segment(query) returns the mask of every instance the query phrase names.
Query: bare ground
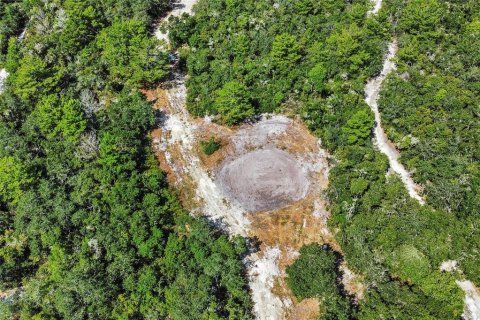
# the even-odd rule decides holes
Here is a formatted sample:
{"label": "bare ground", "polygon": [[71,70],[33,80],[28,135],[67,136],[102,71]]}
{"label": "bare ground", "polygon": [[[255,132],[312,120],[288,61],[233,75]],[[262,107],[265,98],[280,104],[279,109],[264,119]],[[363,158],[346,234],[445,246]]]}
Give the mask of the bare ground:
{"label": "bare ground", "polygon": [[255,212],[280,208],[305,197],[309,188],[309,182],[306,175],[306,171],[296,159],[290,154],[286,152],[275,148],[252,151],[232,159],[228,159],[225,163],[221,165],[218,175],[217,182],[222,189],[229,198],[239,202],[239,204],[249,212]]}
{"label": "bare ground", "polygon": [[465,292],[465,307],[463,317],[467,320],[476,320],[480,319],[480,290],[470,281],[464,280],[462,281],[457,281],[457,285]]}
{"label": "bare ground", "polygon": [[415,199],[421,204],[425,204],[425,201],[421,195],[422,188],[414,182],[410,174],[399,160],[400,154],[396,147],[388,138],[382,126],[381,114],[379,110],[378,101],[380,97],[380,91],[385,79],[390,73],[396,69],[394,59],[398,50],[398,46],[395,40],[389,44],[389,51],[387,56],[385,59],[382,72],[379,76],[370,80],[365,87],[365,101],[371,108],[375,115],[375,126],[374,130],[375,138],[375,144],[381,152],[387,156],[392,170],[399,175],[407,190],[410,196]]}
{"label": "bare ground", "polygon": [[0,69],[0,94],[3,93],[5,83],[6,79],[8,76],[8,72],[4,69]]}

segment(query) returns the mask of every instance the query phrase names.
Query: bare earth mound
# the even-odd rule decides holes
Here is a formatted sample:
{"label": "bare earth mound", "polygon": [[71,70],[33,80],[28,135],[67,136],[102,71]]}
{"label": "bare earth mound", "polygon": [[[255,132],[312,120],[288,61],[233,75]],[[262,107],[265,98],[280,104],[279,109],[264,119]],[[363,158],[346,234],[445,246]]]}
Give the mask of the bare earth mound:
{"label": "bare earth mound", "polygon": [[222,165],[218,175],[218,182],[229,198],[237,200],[247,211],[255,212],[280,208],[305,197],[308,192],[309,184],[305,171],[302,167],[292,155],[288,153],[275,148],[272,149],[258,150],[242,155],[236,159],[228,160]]}

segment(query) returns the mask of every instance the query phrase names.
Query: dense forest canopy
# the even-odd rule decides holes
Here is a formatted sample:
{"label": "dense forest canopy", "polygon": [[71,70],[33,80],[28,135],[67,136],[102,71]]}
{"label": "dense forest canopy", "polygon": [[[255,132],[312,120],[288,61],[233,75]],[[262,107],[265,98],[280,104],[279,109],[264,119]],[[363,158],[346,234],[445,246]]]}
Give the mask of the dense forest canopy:
{"label": "dense forest canopy", "polygon": [[[475,0],[386,0],[378,15],[367,14],[373,5],[370,0],[198,0],[194,16],[171,17],[168,27],[171,46],[180,53],[180,67],[188,76],[188,110],[195,116],[213,115],[224,125],[234,126],[261,113],[282,112],[302,119],[332,156],[328,196],[331,214],[329,224],[341,246],[343,258],[366,285],[365,297],[357,302],[340,287],[339,253],[316,244],[303,247],[297,260],[287,269],[288,283],[298,300],[314,297],[322,301],[320,319],[460,319],[464,295],[454,281],[465,277],[480,286],[480,144],[480,50],[480,3]],[[182,208],[175,191],[168,185],[151,148],[149,134],[156,122],[154,111],[138,89],[155,87],[170,76],[171,66],[165,44],[153,37],[154,25],[169,9],[168,0],[28,0],[0,2],[0,66],[9,72],[4,92],[0,96],[0,290],[18,288],[16,296],[7,303],[0,302],[0,319],[252,319],[252,305],[242,260],[249,250],[245,238],[227,236],[205,219],[192,216]],[[390,40],[398,39],[397,70],[389,76],[381,94],[380,107],[389,138],[400,148],[401,160],[424,188],[427,204],[423,206],[410,197],[398,177],[389,173],[389,163],[372,142],[373,115],[364,99],[365,82],[379,73]],[[212,154],[221,146],[213,137],[202,144],[203,153]],[[450,260],[458,261],[459,272],[440,271],[441,263]]]}
{"label": "dense forest canopy", "polygon": [[[167,1],[88,1],[67,0],[63,1],[15,1],[0,3],[1,62],[9,73],[5,92],[0,97],[0,290],[20,287],[13,302],[0,302],[0,319],[156,319],[169,317],[176,319],[249,319],[251,303],[240,257],[247,251],[244,239],[229,238],[202,219],[190,217],[181,207],[174,192],[169,188],[153,154],[148,134],[155,122],[154,112],[137,89],[158,83],[168,75],[167,52],[160,50],[160,42],[151,35],[152,24],[167,8]],[[26,26],[27,33],[24,39],[18,37]]]}

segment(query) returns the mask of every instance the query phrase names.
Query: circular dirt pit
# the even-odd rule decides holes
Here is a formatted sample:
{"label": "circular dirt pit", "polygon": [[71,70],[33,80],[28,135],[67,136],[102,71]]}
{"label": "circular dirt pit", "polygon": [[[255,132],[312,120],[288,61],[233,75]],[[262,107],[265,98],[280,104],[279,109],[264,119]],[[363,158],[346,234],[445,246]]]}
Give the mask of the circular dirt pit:
{"label": "circular dirt pit", "polygon": [[309,182],[305,171],[297,160],[289,153],[276,149],[266,149],[253,151],[242,155],[237,158],[225,161],[218,172],[218,182],[228,197],[237,201],[248,211],[253,212],[271,210],[283,207],[291,203],[302,199],[307,195],[309,187]]}

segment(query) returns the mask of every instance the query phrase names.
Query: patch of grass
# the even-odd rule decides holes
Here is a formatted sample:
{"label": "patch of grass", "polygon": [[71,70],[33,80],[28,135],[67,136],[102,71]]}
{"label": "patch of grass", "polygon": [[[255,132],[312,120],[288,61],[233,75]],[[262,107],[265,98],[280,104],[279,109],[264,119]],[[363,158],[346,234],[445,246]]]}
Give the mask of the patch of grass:
{"label": "patch of grass", "polygon": [[202,150],[205,154],[209,156],[213,154],[218,150],[221,148],[221,143],[217,141],[214,137],[209,138],[211,139],[205,141],[201,141],[200,143]]}

